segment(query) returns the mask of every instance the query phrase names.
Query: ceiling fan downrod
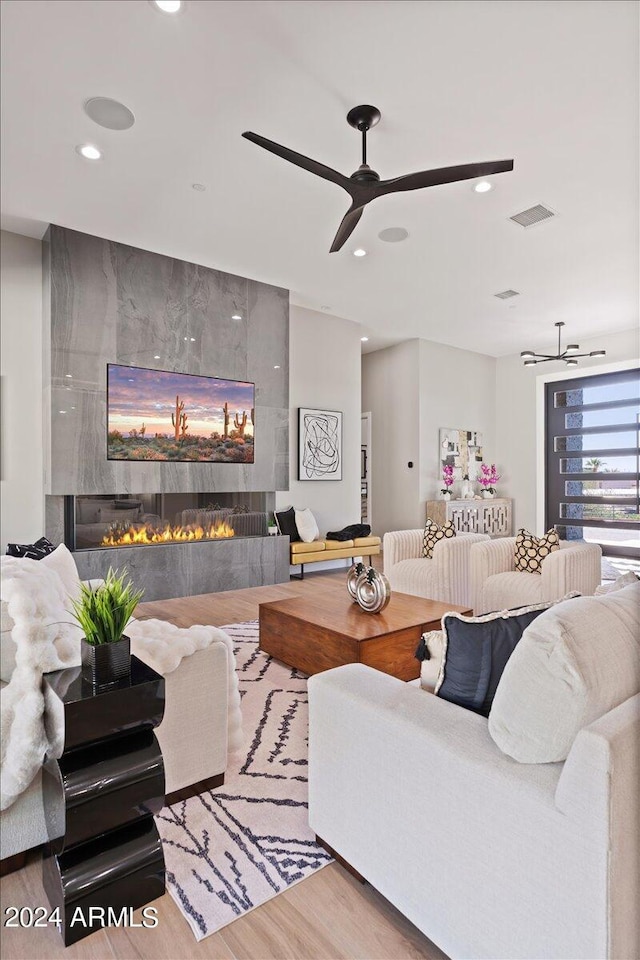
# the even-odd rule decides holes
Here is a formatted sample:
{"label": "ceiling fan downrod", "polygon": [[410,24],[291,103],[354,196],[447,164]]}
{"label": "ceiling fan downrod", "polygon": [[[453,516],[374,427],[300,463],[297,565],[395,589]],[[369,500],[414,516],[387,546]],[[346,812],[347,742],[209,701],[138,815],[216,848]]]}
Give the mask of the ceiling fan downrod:
{"label": "ceiling fan downrod", "polygon": [[380,181],[379,174],[370,168],[367,162],[367,132],[381,120],[381,113],[378,108],[371,105],[360,105],[351,109],[346,116],[348,124],[362,133],[362,161],[360,167],[351,175],[350,179],[362,182]]}

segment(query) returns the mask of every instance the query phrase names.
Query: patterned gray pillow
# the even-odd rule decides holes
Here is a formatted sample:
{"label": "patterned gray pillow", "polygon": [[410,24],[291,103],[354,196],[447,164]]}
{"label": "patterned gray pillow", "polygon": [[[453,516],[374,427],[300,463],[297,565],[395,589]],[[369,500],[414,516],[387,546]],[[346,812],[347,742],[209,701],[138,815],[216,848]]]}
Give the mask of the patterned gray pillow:
{"label": "patterned gray pillow", "polygon": [[440,540],[455,537],[456,533],[453,522],[448,521],[441,527],[429,518],[427,518],[423,536],[423,558],[432,559],[435,544]]}

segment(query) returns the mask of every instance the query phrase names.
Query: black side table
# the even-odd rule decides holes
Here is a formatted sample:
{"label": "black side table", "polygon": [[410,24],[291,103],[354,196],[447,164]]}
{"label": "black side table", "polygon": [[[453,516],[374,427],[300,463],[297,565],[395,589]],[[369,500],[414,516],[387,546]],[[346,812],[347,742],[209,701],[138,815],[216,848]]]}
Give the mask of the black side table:
{"label": "black side table", "polygon": [[164,715],[165,679],[133,656],[130,677],[104,688],[96,688],[82,678],[80,666],[44,675],[44,689],[49,717],[55,716],[56,726],[64,728],[64,749],[59,758],[47,757],[43,779],[44,807],[49,839],[43,862],[43,884],[52,908],[59,908],[61,933],[66,947],[110,923],[116,923],[123,909],[134,910],[165,893],[165,867],[162,846],[153,817],[164,805],[165,782],[162,755],[153,731]]}

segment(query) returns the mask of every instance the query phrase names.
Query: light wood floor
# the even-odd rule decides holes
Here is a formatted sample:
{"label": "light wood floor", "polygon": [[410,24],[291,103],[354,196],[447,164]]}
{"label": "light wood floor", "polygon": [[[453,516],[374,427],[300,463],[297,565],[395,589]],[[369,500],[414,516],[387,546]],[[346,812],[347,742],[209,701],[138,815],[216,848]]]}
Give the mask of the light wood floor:
{"label": "light wood floor", "polygon": [[[197,944],[190,929],[169,893],[155,902],[159,920],[157,928],[113,928],[100,931],[66,950],[56,929],[2,929],[1,960],[54,960],[61,957],[70,960],[179,960],[205,960],[313,960],[348,960],[404,960],[408,958],[446,960],[446,956],[368,884],[363,886],[335,862]],[[221,625],[258,618],[258,603],[311,593],[330,595],[332,581],[344,579],[344,573],[307,573],[305,581],[197,597],[141,604],[136,615],[166,619],[180,626],[202,623]],[[2,879],[0,889],[3,924],[8,906],[34,907],[47,905],[41,882],[41,857],[32,854],[26,867]]]}

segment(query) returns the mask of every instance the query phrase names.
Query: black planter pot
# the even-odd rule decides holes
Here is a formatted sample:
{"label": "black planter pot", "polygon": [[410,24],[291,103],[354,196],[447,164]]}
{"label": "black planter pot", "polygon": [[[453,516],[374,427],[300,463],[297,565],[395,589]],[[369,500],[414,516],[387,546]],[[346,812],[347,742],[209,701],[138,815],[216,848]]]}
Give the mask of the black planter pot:
{"label": "black planter pot", "polygon": [[120,641],[95,646],[87,643],[85,639],[81,640],[82,677],[96,687],[108,686],[129,677],[131,668],[130,638],[123,635]]}

